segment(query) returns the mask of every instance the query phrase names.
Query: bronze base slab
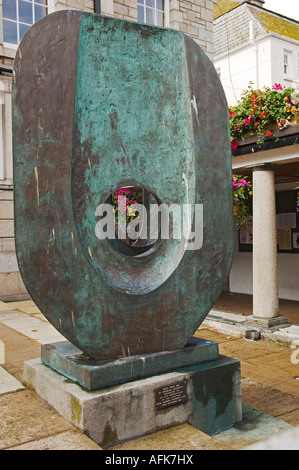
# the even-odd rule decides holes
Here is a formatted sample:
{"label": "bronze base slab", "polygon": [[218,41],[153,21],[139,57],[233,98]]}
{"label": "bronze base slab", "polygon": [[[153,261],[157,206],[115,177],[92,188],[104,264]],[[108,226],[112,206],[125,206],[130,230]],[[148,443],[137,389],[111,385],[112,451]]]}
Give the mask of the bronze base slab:
{"label": "bronze base slab", "polygon": [[42,363],[75,382],[87,390],[96,390],[120,384],[163,373],[177,370],[183,367],[190,366],[208,361],[213,361],[219,358],[218,344],[214,342],[194,337],[191,337],[185,347],[179,350],[169,351],[164,351],[159,353],[122,357],[110,362],[94,360],[83,354],[82,351],[67,341],[59,342],[43,345],[41,349],[41,357]]}

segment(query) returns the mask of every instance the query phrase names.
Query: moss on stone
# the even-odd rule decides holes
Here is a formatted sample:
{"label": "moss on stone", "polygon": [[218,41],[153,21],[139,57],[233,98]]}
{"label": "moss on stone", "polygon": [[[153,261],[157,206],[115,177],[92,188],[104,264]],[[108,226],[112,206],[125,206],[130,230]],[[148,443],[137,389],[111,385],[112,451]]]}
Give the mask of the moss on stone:
{"label": "moss on stone", "polygon": [[72,421],[76,424],[79,424],[80,422],[82,410],[82,407],[78,399],[76,399],[73,395],[71,398],[71,399]]}

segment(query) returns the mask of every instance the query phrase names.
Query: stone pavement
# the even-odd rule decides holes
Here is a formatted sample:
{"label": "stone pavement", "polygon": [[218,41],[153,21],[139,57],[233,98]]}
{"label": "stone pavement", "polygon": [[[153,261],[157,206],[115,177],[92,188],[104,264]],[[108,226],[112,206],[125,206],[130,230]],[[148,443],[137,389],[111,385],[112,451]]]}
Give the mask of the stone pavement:
{"label": "stone pavement", "polygon": [[[182,425],[118,445],[110,450],[193,450],[240,450],[245,448],[256,449],[299,449],[299,350],[293,347],[297,337],[297,328],[290,326],[291,335],[285,329],[283,338],[270,332],[257,341],[244,340],[244,324],[237,315],[212,311],[195,335],[219,343],[220,354],[241,360],[243,417],[243,421],[231,429],[210,437],[187,424]],[[31,300],[0,304],[0,450],[102,450],[97,445],[58,414],[55,410],[22,384],[24,361],[40,357],[40,345],[61,340],[63,338],[48,322]]]}

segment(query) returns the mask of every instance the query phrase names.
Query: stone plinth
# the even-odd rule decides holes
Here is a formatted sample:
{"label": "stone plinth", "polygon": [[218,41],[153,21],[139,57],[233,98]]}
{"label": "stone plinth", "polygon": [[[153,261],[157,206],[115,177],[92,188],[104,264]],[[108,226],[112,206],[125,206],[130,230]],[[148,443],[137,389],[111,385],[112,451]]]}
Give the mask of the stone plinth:
{"label": "stone plinth", "polygon": [[207,434],[211,435],[229,428],[242,419],[241,408],[241,377],[239,361],[220,355],[219,358],[179,368],[173,371],[129,382],[95,391],[88,391],[66,377],[43,364],[39,358],[26,362],[24,366],[24,382],[63,416],[103,448],[109,448],[122,442],[140,437],[163,429],[181,424],[188,423]]}

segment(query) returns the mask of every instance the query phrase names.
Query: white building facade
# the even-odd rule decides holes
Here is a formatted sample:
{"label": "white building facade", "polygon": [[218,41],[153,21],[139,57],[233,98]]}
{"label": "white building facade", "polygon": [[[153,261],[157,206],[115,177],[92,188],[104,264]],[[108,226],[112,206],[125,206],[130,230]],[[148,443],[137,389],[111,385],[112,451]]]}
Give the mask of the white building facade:
{"label": "white building facade", "polygon": [[[299,148],[297,135],[299,128],[298,124],[287,131],[294,134],[292,141],[275,149],[261,148],[254,144],[254,135],[249,138],[248,152],[232,158],[233,173],[248,175],[253,183],[253,246],[247,248],[240,244],[240,232],[235,229],[235,254],[229,280],[229,292],[253,295],[254,304],[261,303],[261,295],[256,293],[259,289],[271,299],[285,299],[299,301],[299,253],[294,242],[290,241],[290,250],[280,250],[278,240],[279,222],[284,215],[288,221],[289,227],[283,227],[291,233],[299,231],[299,217],[296,213],[296,203],[290,208],[286,205],[290,192],[296,193],[295,188],[299,186]],[[286,87],[299,88],[299,23],[263,8],[264,0],[235,1],[231,0],[218,0],[214,7],[214,64],[219,74],[230,106],[234,106],[241,97],[242,92],[247,89],[251,81],[254,89],[261,89],[266,86],[271,88],[276,82]],[[271,249],[270,263],[266,259],[261,240],[263,236]],[[264,177],[264,187],[259,185],[259,180]],[[271,311],[272,305],[269,300],[268,305]],[[267,286],[272,278],[273,285]],[[265,220],[271,220],[266,227]],[[271,200],[267,195],[271,193]],[[277,288],[272,287],[277,283]]]}
{"label": "white building facade", "polygon": [[[280,83],[287,88],[291,86],[295,88],[299,87],[299,23],[263,8],[264,0],[258,0],[238,2],[227,0],[219,0],[214,7],[214,31],[215,35],[214,52],[214,63],[222,82],[227,98],[228,104],[233,107],[240,98],[242,91],[246,90],[251,81],[255,89],[259,89],[265,86],[271,86],[276,83]],[[229,11],[223,10],[224,2],[228,8],[232,7]],[[227,12],[221,14],[222,10]]]}

